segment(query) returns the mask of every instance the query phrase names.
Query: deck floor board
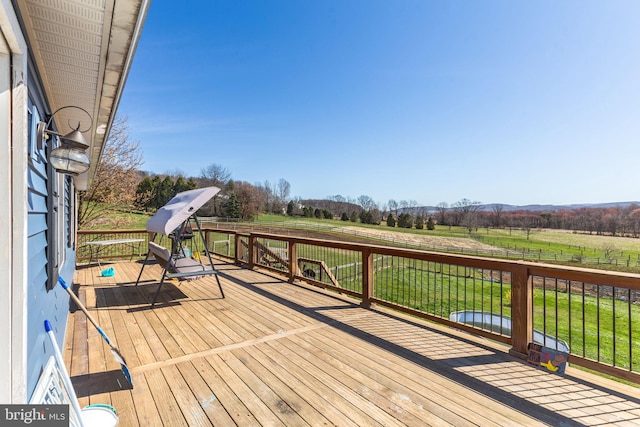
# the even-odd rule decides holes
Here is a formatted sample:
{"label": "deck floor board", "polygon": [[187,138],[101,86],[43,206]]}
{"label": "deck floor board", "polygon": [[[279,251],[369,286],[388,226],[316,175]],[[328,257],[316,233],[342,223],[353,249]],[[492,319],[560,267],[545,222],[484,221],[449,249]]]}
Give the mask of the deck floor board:
{"label": "deck floor board", "polygon": [[79,309],[70,314],[64,355],[81,404],[110,403],[118,410],[121,426],[323,426],[433,426],[640,425],[640,390],[570,368],[564,377],[542,371],[510,356],[504,346],[384,309],[363,309],[355,299],[284,279],[265,271],[250,270],[222,262],[217,266],[226,298],[222,299],[214,276],[181,283],[171,281],[162,286],[157,306],[151,309],[150,302],[159,282],[161,271],[157,265],[146,264],[139,285],[135,286],[142,263],[124,262],[113,264],[117,275],[102,278],[98,266],[82,266],[75,276],[79,296],[126,359],[135,385],[130,390],[107,344]]}

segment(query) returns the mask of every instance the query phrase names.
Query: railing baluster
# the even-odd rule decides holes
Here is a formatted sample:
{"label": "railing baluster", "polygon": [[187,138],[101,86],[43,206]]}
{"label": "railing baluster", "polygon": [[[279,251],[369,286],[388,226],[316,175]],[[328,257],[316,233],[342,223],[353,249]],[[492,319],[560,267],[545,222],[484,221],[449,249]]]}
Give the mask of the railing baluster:
{"label": "railing baluster", "polygon": [[581,305],[582,311],[582,356],[585,357],[587,356],[586,345],[586,325],[585,306],[586,308],[585,301],[585,284],[586,283],[582,282],[582,307]]}
{"label": "railing baluster", "polygon": [[573,305],[572,296],[572,283],[570,280],[565,282],[567,287],[568,310],[568,342],[570,349],[572,346],[572,333],[573,329],[572,324],[572,309]]}
{"label": "railing baluster", "polygon": [[628,315],[628,332],[629,354],[629,370],[632,371],[634,370],[633,357],[633,342],[634,344],[632,329],[632,311],[631,306],[632,302],[631,289],[628,289],[627,302],[628,312],[627,317]]}
{"label": "railing baluster", "polygon": [[601,288],[598,284],[597,289],[597,297],[596,312],[597,312],[596,316],[597,322],[596,320],[597,342],[597,361],[601,361],[600,343],[601,345],[600,323],[600,292]]}
{"label": "railing baluster", "polygon": [[617,338],[616,329],[616,288],[612,286],[612,326],[613,324],[612,333],[612,338],[613,360],[613,365],[616,366],[617,357],[616,356],[616,342]]}

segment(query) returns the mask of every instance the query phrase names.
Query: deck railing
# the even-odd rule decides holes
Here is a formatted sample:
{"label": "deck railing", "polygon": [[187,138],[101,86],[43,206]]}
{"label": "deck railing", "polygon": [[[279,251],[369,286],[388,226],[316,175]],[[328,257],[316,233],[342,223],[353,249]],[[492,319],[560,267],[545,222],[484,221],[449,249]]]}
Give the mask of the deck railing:
{"label": "deck railing", "polygon": [[[531,341],[570,352],[569,362],[640,384],[640,275],[453,254],[253,232],[247,233],[217,228],[204,230],[204,241],[198,237],[189,242],[195,252],[205,245],[215,254],[252,268],[258,266],[281,274],[290,280],[299,279],[359,299],[363,306],[381,305],[510,345],[512,354],[524,357]],[[147,232],[127,230],[120,238],[147,238]],[[82,239],[92,238],[92,232],[80,232]],[[115,237],[119,232],[108,232]]]}
{"label": "deck railing", "polygon": [[[77,249],[76,258],[77,262],[88,262],[97,257],[100,261],[105,260],[129,259],[135,256],[137,257],[146,255],[147,249],[147,243],[151,238],[150,234],[145,230],[137,230],[132,229],[128,230],[78,230]],[[123,239],[142,239],[139,245],[119,245],[97,246],[88,245],[89,242],[116,240]]]}

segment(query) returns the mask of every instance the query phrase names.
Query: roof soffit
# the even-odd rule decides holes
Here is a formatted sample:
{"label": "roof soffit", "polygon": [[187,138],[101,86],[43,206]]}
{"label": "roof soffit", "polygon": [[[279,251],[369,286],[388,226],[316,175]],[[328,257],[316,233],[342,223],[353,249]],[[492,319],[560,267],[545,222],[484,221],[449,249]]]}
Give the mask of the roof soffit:
{"label": "roof soffit", "polygon": [[[63,106],[74,105],[88,111],[93,119],[92,129],[84,134],[91,147],[91,168],[88,176],[93,175],[103,149],[105,134],[97,134],[96,129],[103,124],[110,129],[137,43],[150,0],[16,0],[33,57],[37,67],[50,110],[47,115]],[[60,133],[65,133],[81,124],[81,130],[88,128],[88,116],[77,109],[64,109],[55,115],[55,122]]]}

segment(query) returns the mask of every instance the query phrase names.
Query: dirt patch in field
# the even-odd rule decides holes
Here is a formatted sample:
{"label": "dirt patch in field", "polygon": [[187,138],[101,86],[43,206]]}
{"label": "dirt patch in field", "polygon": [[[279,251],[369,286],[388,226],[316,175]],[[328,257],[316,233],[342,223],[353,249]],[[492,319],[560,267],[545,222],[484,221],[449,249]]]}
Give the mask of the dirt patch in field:
{"label": "dirt patch in field", "polygon": [[538,230],[534,230],[531,235],[537,240],[595,249],[602,249],[606,247],[622,251],[632,251],[636,252],[640,251],[640,239],[628,237],[579,233],[569,230],[543,229]]}
{"label": "dirt patch in field", "polygon": [[391,231],[345,226],[338,229],[348,234],[352,234],[394,242],[415,245],[420,245],[437,249],[444,249],[467,250],[471,251],[475,250],[486,251],[503,252],[503,250],[490,245],[478,242],[472,239],[422,235],[420,234],[404,233]]}

